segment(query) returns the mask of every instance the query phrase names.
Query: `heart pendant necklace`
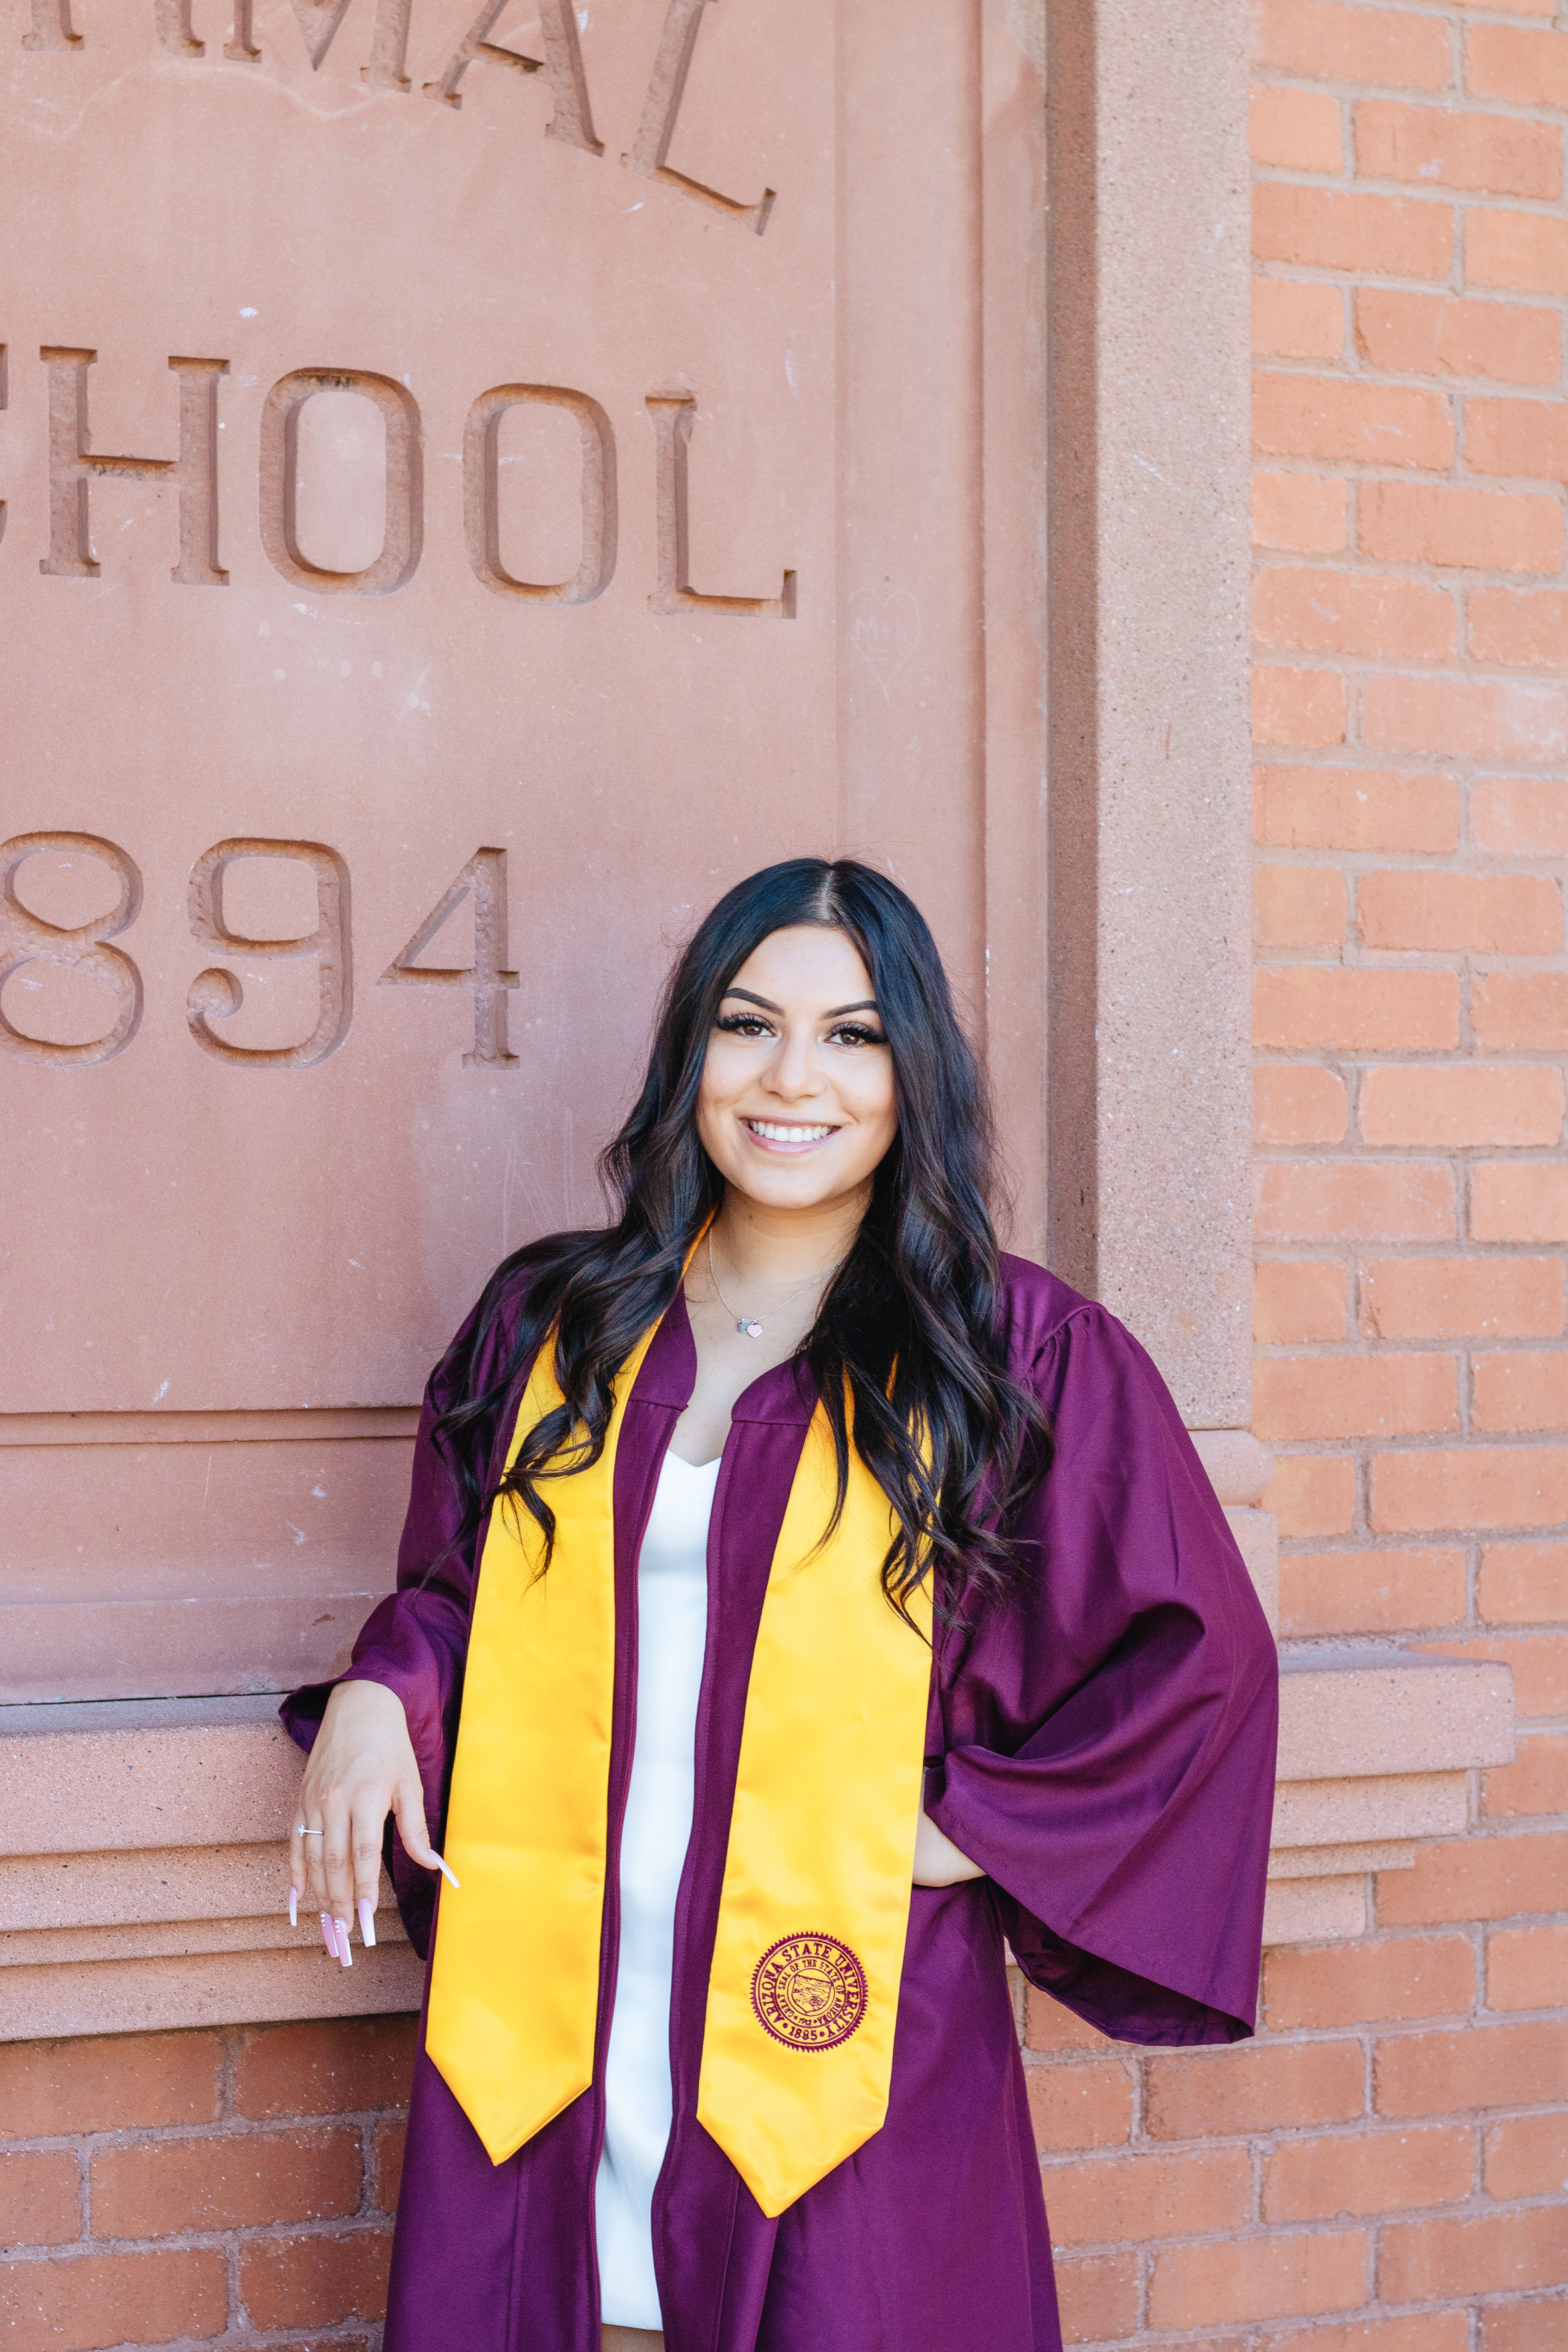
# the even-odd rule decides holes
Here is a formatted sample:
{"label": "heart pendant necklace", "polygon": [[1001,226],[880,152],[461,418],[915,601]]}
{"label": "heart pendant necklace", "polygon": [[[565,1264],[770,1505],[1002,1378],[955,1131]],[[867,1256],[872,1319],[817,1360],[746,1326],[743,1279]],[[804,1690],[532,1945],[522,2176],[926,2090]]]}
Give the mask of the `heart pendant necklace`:
{"label": "heart pendant necklace", "polygon": [[[736,1331],[756,1340],[764,1337],[763,1321],[758,1318],[736,1314],[731,1303],[725,1298],[718,1280],[712,1252],[710,1225],[707,1238],[707,1255],[710,1276],[715,1294],[725,1311],[734,1317]],[[819,1284],[838,1269],[835,1265],[811,1277],[769,1312],[776,1314],[815,1285]]]}

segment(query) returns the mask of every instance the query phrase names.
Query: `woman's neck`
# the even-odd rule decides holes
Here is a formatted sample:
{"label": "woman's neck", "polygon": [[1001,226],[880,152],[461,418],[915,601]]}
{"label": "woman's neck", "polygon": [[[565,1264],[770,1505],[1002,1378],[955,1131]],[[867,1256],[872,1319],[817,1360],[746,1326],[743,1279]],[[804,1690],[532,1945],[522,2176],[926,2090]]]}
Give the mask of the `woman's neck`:
{"label": "woman's neck", "polygon": [[721,1258],[741,1282],[770,1286],[804,1282],[838,1264],[851,1248],[870,1201],[869,1185],[856,1194],[805,1209],[783,1211],[729,1191],[711,1228],[711,1238]]}

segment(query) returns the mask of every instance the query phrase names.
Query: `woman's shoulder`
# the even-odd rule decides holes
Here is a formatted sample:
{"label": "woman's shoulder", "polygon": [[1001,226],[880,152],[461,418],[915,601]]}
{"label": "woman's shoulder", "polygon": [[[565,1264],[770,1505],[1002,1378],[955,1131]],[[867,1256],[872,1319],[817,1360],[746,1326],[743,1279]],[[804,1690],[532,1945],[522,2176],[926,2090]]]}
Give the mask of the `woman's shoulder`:
{"label": "woman's shoulder", "polygon": [[1190,1451],[1180,1414],[1160,1370],[1135,1335],[1105,1306],[1080,1294],[1043,1267],[1026,1259],[1004,1255],[999,1265],[1012,1376],[1032,1388],[1052,1421],[1095,1423],[1109,1414],[1122,1427],[1131,1421]]}
{"label": "woman's shoulder", "polygon": [[544,1276],[553,1270],[562,1253],[561,1245],[577,1238],[569,1234],[550,1234],[511,1254],[494,1268],[433,1370],[430,1388],[443,1408],[487,1391],[508,1369],[515,1370],[516,1352],[531,1299]]}
{"label": "woman's shoulder", "polygon": [[1101,1316],[1106,1312],[1046,1267],[1031,1260],[1004,1252],[998,1259],[998,1291],[1010,1339],[1010,1353],[1035,1353],[1077,1318]]}
{"label": "woman's shoulder", "polygon": [[1089,1355],[1135,1356],[1142,1360],[1144,1354],[1133,1336],[1109,1308],[1082,1294],[1045,1267],[1031,1260],[1005,1253],[999,1258],[999,1293],[1010,1361],[1016,1373],[1036,1364],[1047,1350],[1068,1344]]}
{"label": "woman's shoulder", "polygon": [[493,1269],[471,1311],[471,1316],[516,1323],[538,1286],[562,1273],[568,1263],[581,1258],[600,1236],[595,1231],[571,1229],[546,1234],[526,1243],[499,1263]]}

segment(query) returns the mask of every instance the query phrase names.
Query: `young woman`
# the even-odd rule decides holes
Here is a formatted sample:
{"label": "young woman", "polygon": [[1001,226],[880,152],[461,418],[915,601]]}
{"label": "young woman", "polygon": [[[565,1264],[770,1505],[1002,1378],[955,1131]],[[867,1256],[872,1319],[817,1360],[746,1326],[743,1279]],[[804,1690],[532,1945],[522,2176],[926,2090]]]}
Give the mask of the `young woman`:
{"label": "young woman", "polygon": [[700,925],[669,982],[641,1097],[605,1160],[614,1221],[531,1244],[500,1266],[430,1381],[395,1595],[371,1615],[342,1681],[296,1695],[284,1714],[309,1757],[291,1867],[346,1965],[351,1919],[371,1917],[389,1811],[391,1872],[409,1935],[431,1961],[390,2284],[388,2352],[1060,2352],[1049,2249],[1005,1960],[1105,2033],[1141,2043],[1230,2042],[1252,2032],[1272,1784],[1276,1675],[1272,1643],[1226,1523],[1158,1373],[1116,1319],[1035,1265],[997,1254],[984,1090],[926,924],[900,889],[861,864],[795,859],[739,884]]}

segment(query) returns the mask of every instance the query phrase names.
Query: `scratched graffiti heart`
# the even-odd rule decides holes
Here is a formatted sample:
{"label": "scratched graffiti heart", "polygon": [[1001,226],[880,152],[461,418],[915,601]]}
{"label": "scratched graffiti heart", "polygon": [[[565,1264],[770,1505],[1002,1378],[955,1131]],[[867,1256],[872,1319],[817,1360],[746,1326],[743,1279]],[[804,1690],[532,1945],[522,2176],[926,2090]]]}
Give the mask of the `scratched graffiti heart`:
{"label": "scratched graffiti heart", "polygon": [[891,679],[909,659],[921,640],[921,629],[920,608],[913,593],[904,589],[883,595],[869,588],[855,591],[848,599],[848,623],[852,645],[873,671],[887,696]]}

